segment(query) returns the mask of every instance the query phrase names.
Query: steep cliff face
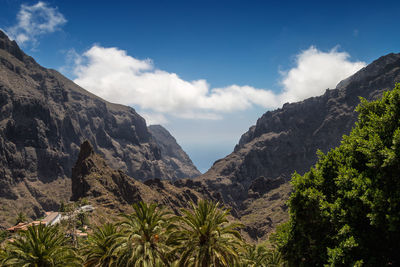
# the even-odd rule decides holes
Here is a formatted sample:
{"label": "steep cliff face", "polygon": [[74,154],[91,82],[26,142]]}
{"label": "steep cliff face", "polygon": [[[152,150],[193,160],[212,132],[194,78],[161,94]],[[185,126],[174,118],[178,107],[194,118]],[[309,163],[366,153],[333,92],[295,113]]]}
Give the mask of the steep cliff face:
{"label": "steep cliff face", "polygon": [[160,125],[149,125],[148,129],[154,138],[154,139],[160,148],[162,161],[168,166],[172,168],[170,171],[176,173],[176,178],[193,178],[198,176],[201,174],[194,165],[190,158],[177,142],[175,138],[163,127]]}
{"label": "steep cliff face", "polygon": [[0,225],[7,222],[5,213],[11,217],[19,211],[24,211],[30,216],[39,216],[43,211],[56,208],[60,200],[67,200],[71,195],[71,170],[78,156],[80,144],[85,140],[89,140],[93,145],[94,151],[102,155],[110,166],[140,180],[157,178],[175,180],[181,176],[179,167],[171,161],[164,159],[160,147],[147,129],[145,120],[130,107],[110,103],[88,92],[75,84],[56,71],[43,68],[23,52],[14,41],[10,41],[6,35],[0,31],[0,204]]}
{"label": "steep cliff face", "polygon": [[[248,216],[252,214],[254,222],[265,221],[264,226],[259,225],[254,228],[261,229],[264,233],[254,232],[255,237],[264,235],[267,231],[266,225],[274,226],[286,217],[284,201],[290,193],[290,188],[287,184],[293,172],[303,173],[307,170],[316,162],[318,149],[326,152],[339,144],[343,134],[348,134],[356,121],[357,115],[354,110],[359,102],[359,96],[371,100],[381,95],[383,91],[392,89],[396,82],[400,82],[400,54],[390,54],[377,60],[347,79],[339,83],[335,89],[326,91],[322,96],[310,98],[296,103],[286,104],[280,109],[267,112],[242,137],[232,153],[223,159],[216,161],[210,170],[197,179],[208,185],[209,190],[221,192],[224,201],[231,204],[238,212],[239,216]],[[267,212],[273,206],[275,210],[275,214],[279,213],[283,215],[271,221],[271,212]],[[273,190],[280,187],[279,197],[265,197]],[[262,213],[261,217],[255,216]]]}

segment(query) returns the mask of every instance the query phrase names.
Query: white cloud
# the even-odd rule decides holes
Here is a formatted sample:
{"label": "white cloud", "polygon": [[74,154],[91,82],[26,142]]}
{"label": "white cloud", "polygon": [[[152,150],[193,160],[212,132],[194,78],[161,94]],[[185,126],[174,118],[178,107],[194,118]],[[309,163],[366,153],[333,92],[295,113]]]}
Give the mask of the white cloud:
{"label": "white cloud", "polygon": [[146,124],[149,126],[150,125],[160,124],[164,125],[169,122],[168,121],[168,120],[163,114],[159,113],[154,113],[150,112],[150,113],[145,112],[141,112],[140,115],[146,120]]}
{"label": "white cloud", "polygon": [[54,32],[67,22],[64,16],[59,12],[57,8],[51,7],[46,3],[39,1],[37,4],[29,6],[29,5],[22,4],[19,11],[17,15],[17,23],[13,26],[6,29],[7,34],[19,44],[23,44],[27,42],[37,43],[37,37],[41,35]]}
{"label": "white cloud", "polygon": [[83,59],[82,55],[78,54],[74,48],[67,50],[62,50],[61,53],[63,53],[65,56],[65,65],[59,67],[59,71],[65,75],[68,76],[72,76],[75,71],[76,67],[82,64],[83,63]]}
{"label": "white cloud", "polygon": [[321,95],[328,88],[335,88],[338,82],[346,78],[366,66],[366,62],[351,62],[349,59],[349,54],[345,52],[338,52],[336,47],[327,52],[323,52],[312,46],[310,48],[302,52],[296,56],[296,66],[283,74],[282,72],[283,78],[282,83],[283,87],[283,91],[280,96],[281,102],[292,102],[302,100],[309,97]]}
{"label": "white cloud", "polygon": [[105,48],[98,46],[94,46],[82,55],[87,61],[76,65],[75,72],[77,78],[73,81],[92,92],[112,102],[136,106],[153,111],[172,114],[179,117],[216,119],[220,117],[217,113],[246,109],[255,104],[263,105],[267,107],[275,104],[274,95],[271,91],[257,89],[247,86],[240,86],[234,85],[223,88],[217,88],[211,89],[205,80],[187,81],[180,78],[177,74],[155,69],[151,60],[139,60],[127,55],[125,51],[114,48]]}
{"label": "white cloud", "polygon": [[142,60],[130,56],[124,51],[117,48],[106,48],[95,45],[75,61],[74,73],[76,77],[75,82],[91,92],[112,102],[135,106],[143,110],[149,120],[166,123],[166,114],[184,118],[220,119],[224,113],[245,110],[255,105],[268,109],[280,107],[284,103],[302,100],[311,96],[321,95],[328,88],[334,88],[339,81],[351,75],[364,66],[364,62],[350,62],[348,53],[340,52],[335,48],[328,52],[322,52],[313,47],[301,52],[296,58],[295,67],[286,72],[282,73],[282,81],[283,91],[278,93],[265,89],[260,89],[249,86],[230,85],[222,88],[211,88],[206,80],[185,81],[176,74],[156,69],[152,61],[148,59]]}

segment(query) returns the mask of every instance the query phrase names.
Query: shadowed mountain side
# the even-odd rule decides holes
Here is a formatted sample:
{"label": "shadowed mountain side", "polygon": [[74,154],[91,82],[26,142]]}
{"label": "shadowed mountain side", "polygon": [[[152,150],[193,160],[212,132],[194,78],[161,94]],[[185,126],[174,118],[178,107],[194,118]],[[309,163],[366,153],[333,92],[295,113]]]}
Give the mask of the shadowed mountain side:
{"label": "shadowed mountain side", "polygon": [[189,207],[191,201],[196,203],[200,198],[214,199],[202,188],[200,183],[194,183],[190,180],[181,180],[179,188],[169,181],[157,179],[151,179],[144,182],[140,182],[120,171],[114,170],[107,165],[105,160],[99,155],[94,152],[93,148],[89,142],[85,141],[81,146],[81,150],[77,161],[72,171],[72,196],[71,200],[76,201],[82,198],[86,198],[97,207],[106,209],[114,214],[121,212],[130,210],[130,204],[140,201],[143,201],[148,203],[155,202],[166,206],[175,212],[178,212],[180,208]]}
{"label": "shadowed mountain side", "polygon": [[[332,148],[338,146],[344,134],[348,134],[356,121],[357,115],[354,110],[359,102],[359,95],[369,100],[376,99],[383,91],[392,89],[396,82],[400,82],[400,54],[390,54],[380,58],[347,79],[339,83],[336,89],[326,91],[322,96],[310,98],[300,102],[283,105],[281,109],[267,112],[241,137],[239,143],[231,154],[215,163],[205,174],[195,179],[207,185],[210,191],[220,192],[225,202],[231,204],[241,217],[250,214],[265,214],[266,217],[257,217],[254,221],[254,229],[263,229],[262,223],[274,226],[283,218],[272,219],[271,207],[283,206],[276,211],[280,214],[285,207],[282,205],[289,195],[290,187],[284,185],[290,180],[292,173],[296,171],[302,174],[316,162],[318,149],[327,152]],[[263,203],[259,199],[278,187],[285,188],[280,192],[281,196]],[[273,201],[278,201],[280,205],[275,205]],[[259,232],[253,236],[263,236]],[[282,216],[287,217],[287,213],[282,213]]]}
{"label": "shadowed mountain side", "polygon": [[149,125],[148,129],[154,138],[154,139],[160,148],[162,161],[166,163],[166,166],[173,168],[170,172],[175,171],[177,178],[193,178],[199,176],[201,174],[194,165],[190,158],[177,142],[175,138],[163,127],[160,125]]}
{"label": "shadowed mountain side", "polygon": [[42,216],[43,211],[57,209],[60,201],[69,199],[71,195],[71,170],[78,156],[80,145],[86,139],[92,143],[95,152],[101,154],[112,168],[118,169],[139,180],[158,179],[177,180],[186,170],[179,170],[180,166],[187,167],[186,162],[180,165],[168,158],[164,159],[160,148],[147,128],[145,120],[130,107],[110,103],[86,91],[56,71],[43,68],[21,50],[17,44],[0,31],[0,205],[0,225],[10,225],[18,212],[22,211],[30,217]]}

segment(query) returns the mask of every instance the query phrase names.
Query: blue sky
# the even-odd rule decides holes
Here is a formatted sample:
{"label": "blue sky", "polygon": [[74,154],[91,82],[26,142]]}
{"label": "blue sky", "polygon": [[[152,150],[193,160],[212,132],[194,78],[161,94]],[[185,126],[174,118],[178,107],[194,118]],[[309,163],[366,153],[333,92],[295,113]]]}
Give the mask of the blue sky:
{"label": "blue sky", "polygon": [[35,1],[1,0],[0,27],[17,40],[23,49],[45,67],[58,70],[88,90],[110,101],[131,105],[150,121],[161,123],[173,134],[201,171],[206,171],[214,161],[230,153],[242,134],[266,111],[279,107],[282,103],[296,101],[319,94],[380,56],[393,52],[399,52],[400,39],[398,14],[400,6],[396,1],[308,1],[69,1]]}

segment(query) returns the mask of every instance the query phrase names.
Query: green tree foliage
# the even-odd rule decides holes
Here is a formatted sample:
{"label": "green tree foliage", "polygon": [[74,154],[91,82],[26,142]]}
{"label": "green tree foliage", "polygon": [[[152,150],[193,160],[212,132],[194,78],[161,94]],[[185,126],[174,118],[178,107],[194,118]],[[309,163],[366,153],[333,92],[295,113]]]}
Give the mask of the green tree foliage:
{"label": "green tree foliage", "polygon": [[219,204],[210,201],[200,200],[197,206],[192,204],[193,210],[182,210],[183,216],[178,217],[180,222],[181,229],[176,233],[175,237],[180,243],[175,249],[180,252],[179,266],[196,266],[200,267],[219,266],[232,266],[239,262],[239,253],[242,249],[243,243],[240,234],[237,230],[242,225],[235,223],[229,223],[227,217],[230,211],[220,209]]}
{"label": "green tree foliage", "polygon": [[118,266],[164,266],[169,264],[169,260],[168,257],[170,248],[167,244],[171,231],[174,227],[170,219],[169,213],[155,203],[151,204],[141,202],[133,205],[134,212],[128,215],[124,214],[122,215],[123,219],[121,223],[119,224],[121,228],[121,236],[117,241],[117,253],[118,257],[117,262]]}
{"label": "green tree foliage", "polygon": [[155,204],[138,203],[133,205],[134,213],[121,215],[122,220],[114,224],[107,223],[100,227],[96,227],[85,242],[77,243],[71,238],[65,237],[72,233],[67,225],[46,227],[42,225],[29,227],[27,231],[22,231],[15,235],[13,242],[5,241],[6,251],[0,245],[0,266],[79,266],[96,267],[136,266],[161,267],[187,267],[191,266],[202,267],[218,267],[223,266],[242,267],[285,266],[278,251],[268,248],[265,244],[255,245],[248,245],[241,238],[237,229],[242,225],[228,222],[229,210],[221,209],[218,203],[200,200],[197,206],[192,203],[192,210],[182,210],[182,216],[173,216],[162,207]]}
{"label": "green tree foliage", "polygon": [[66,210],[66,206],[64,202],[65,201],[61,201],[59,209],[59,212],[65,212]]}
{"label": "green tree foliage", "polygon": [[240,260],[238,264],[235,265],[235,267],[281,267],[286,266],[282,256],[280,252],[276,248],[266,244],[261,243],[261,244],[254,245],[244,244],[244,250],[239,255]]}
{"label": "green tree foliage", "polygon": [[373,266],[400,265],[400,254],[398,250],[400,236],[400,83],[392,91],[385,93],[382,99],[372,102],[368,102],[363,99],[357,109],[359,117],[355,127],[348,136],[344,136],[341,145],[326,154],[319,152],[319,159],[316,165],[304,175],[294,174],[292,182],[294,187],[294,191],[289,200],[290,213],[290,220],[277,235],[278,246],[292,266],[321,266],[325,265],[338,266]]}
{"label": "green tree foliage", "polygon": [[7,243],[5,261],[2,263],[6,266],[42,266],[47,267],[60,266],[81,266],[79,258],[69,243],[70,242],[60,230],[55,226],[47,226],[41,225],[28,227],[27,231],[20,232],[16,237],[14,241]]}
{"label": "green tree foliage", "polygon": [[23,212],[19,212],[16,219],[16,224],[24,222],[27,222],[27,218],[25,214]]}
{"label": "green tree foliage", "polygon": [[267,260],[267,264],[264,266],[273,267],[280,267],[287,266],[286,263],[283,258],[281,253],[276,249],[272,249],[268,251]]}
{"label": "green tree foliage", "polygon": [[78,206],[81,207],[87,205],[89,205],[89,200],[86,198],[81,198],[78,203]]}
{"label": "green tree foliage", "polygon": [[4,230],[0,230],[0,246],[1,244],[1,243],[9,237],[9,235],[8,231]]}
{"label": "green tree foliage", "polygon": [[3,266],[7,257],[7,255],[4,249],[0,247],[0,266]]}
{"label": "green tree foliage", "polygon": [[264,267],[269,266],[268,261],[269,251],[265,245],[261,244],[259,245],[244,245],[244,249],[239,255],[240,261],[234,265],[236,266],[234,267]]}
{"label": "green tree foliage", "polygon": [[88,217],[86,213],[82,211],[80,211],[77,215],[77,223],[79,227],[83,227],[84,225],[88,225],[89,221]]}
{"label": "green tree foliage", "polygon": [[89,236],[88,241],[83,250],[84,260],[84,266],[88,267],[107,266],[116,266],[116,262],[117,258],[115,248],[116,241],[120,236],[120,235],[116,226],[107,222],[106,224],[101,227],[97,227],[91,235]]}

